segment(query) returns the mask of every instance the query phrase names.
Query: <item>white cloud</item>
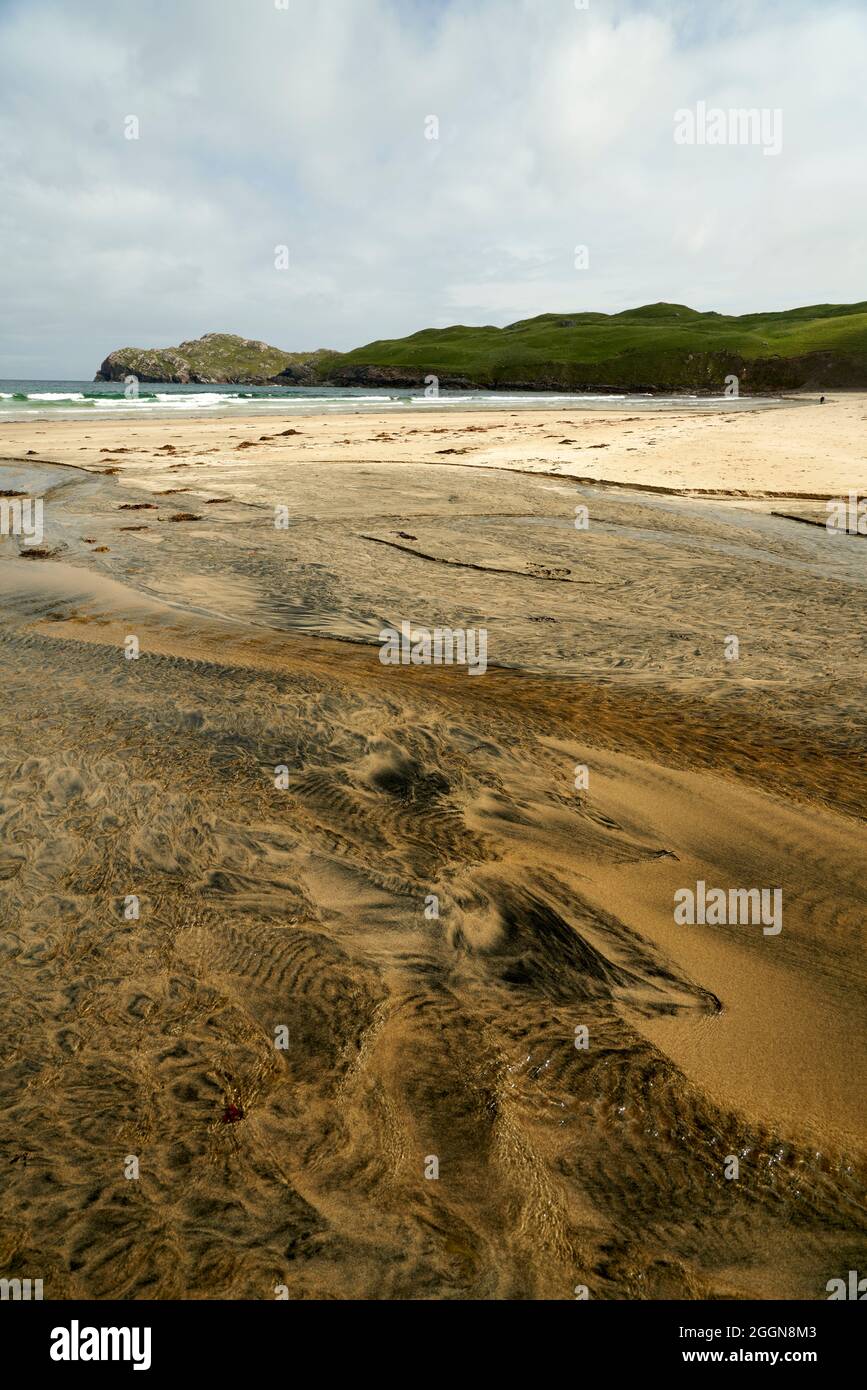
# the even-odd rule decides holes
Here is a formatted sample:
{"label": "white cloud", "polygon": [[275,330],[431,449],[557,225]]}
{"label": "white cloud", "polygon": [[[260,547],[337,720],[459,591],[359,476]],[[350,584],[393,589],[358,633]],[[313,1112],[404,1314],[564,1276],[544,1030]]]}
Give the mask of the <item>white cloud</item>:
{"label": "white cloud", "polygon": [[[236,331],[290,348],[351,345],[461,318],[503,323],[538,312],[611,311],[664,297],[731,312],[862,297],[866,193],[860,173],[867,101],[867,16],[859,6],[754,0],[721,7],[611,0],[577,12],[570,0],[292,0],[284,13],[267,0],[186,0],[134,8],[45,0],[38,6],[13,2],[0,13],[0,293],[4,307],[0,375],[89,375],[114,346],[166,344],[210,330]],[[784,122],[783,152],[767,159],[758,148],[675,146],[672,113],[700,99],[711,105],[780,107]],[[590,246],[590,269],[575,270],[572,251],[579,242]],[[274,270],[274,245],[290,246],[290,271]],[[134,113],[141,123],[140,140],[124,140],[124,118]],[[424,121],[439,118],[440,140],[425,140]]]}

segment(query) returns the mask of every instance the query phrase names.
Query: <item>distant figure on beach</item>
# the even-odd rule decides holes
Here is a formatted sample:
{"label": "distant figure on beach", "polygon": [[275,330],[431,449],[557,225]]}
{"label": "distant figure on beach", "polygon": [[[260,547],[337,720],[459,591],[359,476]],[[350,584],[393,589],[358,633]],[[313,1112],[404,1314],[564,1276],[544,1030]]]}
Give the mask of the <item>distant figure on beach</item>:
{"label": "distant figure on beach", "polygon": [[825,402],[825,398],[823,394],[821,397],[820,395],[820,404],[824,404]]}

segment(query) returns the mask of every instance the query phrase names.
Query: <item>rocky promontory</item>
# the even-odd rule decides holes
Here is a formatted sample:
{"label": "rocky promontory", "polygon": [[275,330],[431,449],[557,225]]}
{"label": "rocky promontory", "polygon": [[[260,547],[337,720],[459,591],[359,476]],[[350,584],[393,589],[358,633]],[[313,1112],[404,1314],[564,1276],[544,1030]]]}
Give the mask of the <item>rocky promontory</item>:
{"label": "rocky promontory", "polygon": [[271,346],[261,341],[249,340],[233,334],[209,333],[196,340],[183,342],[176,347],[156,349],[121,348],[109,354],[95,375],[95,381],[123,381],[129,374],[146,383],[268,385],[278,380],[300,384],[312,384],[318,380],[316,367],[320,358],[334,356],[323,349],[308,353],[292,353]]}

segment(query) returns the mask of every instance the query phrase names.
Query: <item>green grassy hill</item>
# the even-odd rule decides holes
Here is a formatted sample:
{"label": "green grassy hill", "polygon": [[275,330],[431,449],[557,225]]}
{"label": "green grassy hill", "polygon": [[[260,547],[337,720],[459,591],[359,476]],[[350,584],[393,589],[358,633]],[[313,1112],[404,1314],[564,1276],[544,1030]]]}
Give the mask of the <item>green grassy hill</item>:
{"label": "green grassy hill", "polygon": [[738,374],[742,390],[791,389],[803,386],[867,386],[867,302],[851,305],[820,305],[779,312],[730,317],[714,313],[700,313],[680,304],[654,304],[612,315],[593,313],[547,314],[499,327],[428,329],[402,339],[377,341],[345,354],[322,357],[317,370],[329,379],[346,384],[405,381],[413,385],[432,373],[444,384],[546,389],[610,388],[640,390],[722,390],[726,374]]}
{"label": "green grassy hill", "polygon": [[419,386],[434,375],[443,387],[558,390],[723,391],[726,375],[738,375],[741,392],[828,387],[867,387],[867,301],[852,305],[815,305],[786,311],[734,316],[698,312],[684,305],[659,303],[608,315],[597,313],[545,314],[501,328],[457,326],[423,330],[401,339],[379,340],[344,354],[326,351],[292,353],[231,335],[213,333],[174,348],[146,350],[128,348],[109,354],[97,373],[97,380],[120,380],[132,372],[143,382],[332,384],[351,386]]}

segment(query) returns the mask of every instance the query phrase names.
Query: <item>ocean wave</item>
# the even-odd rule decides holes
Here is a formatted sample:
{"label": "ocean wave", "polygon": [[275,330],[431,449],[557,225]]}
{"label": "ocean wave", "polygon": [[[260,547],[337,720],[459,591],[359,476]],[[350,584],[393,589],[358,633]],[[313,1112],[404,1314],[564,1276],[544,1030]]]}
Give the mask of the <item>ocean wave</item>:
{"label": "ocean wave", "polygon": [[[110,392],[104,391],[87,391],[83,393],[86,399],[103,400],[115,400],[126,401],[131,399],[126,396],[125,391]],[[156,399],[155,393],[139,390],[135,399]]]}
{"label": "ocean wave", "polygon": [[46,402],[59,401],[83,401],[85,397],[83,392],[44,392],[22,393],[13,393],[13,399],[22,400],[30,400]]}
{"label": "ocean wave", "polygon": [[587,393],[474,390],[446,392],[431,397],[409,388],[376,391],[362,388],[290,387],[210,389],[194,385],[150,384],[151,389],[140,389],[136,396],[128,396],[119,383],[100,383],[6,379],[0,392],[0,418],[36,419],[41,415],[67,414],[73,417],[98,413],[131,416],[150,414],[166,416],[203,413],[244,414],[249,416],[364,413],[408,410],[427,411],[494,410],[502,408],[572,410],[634,408],[658,409],[677,408],[704,411],[759,408],[782,403],[781,398],[755,397],[736,399],[695,395],[655,396],[645,393]]}

